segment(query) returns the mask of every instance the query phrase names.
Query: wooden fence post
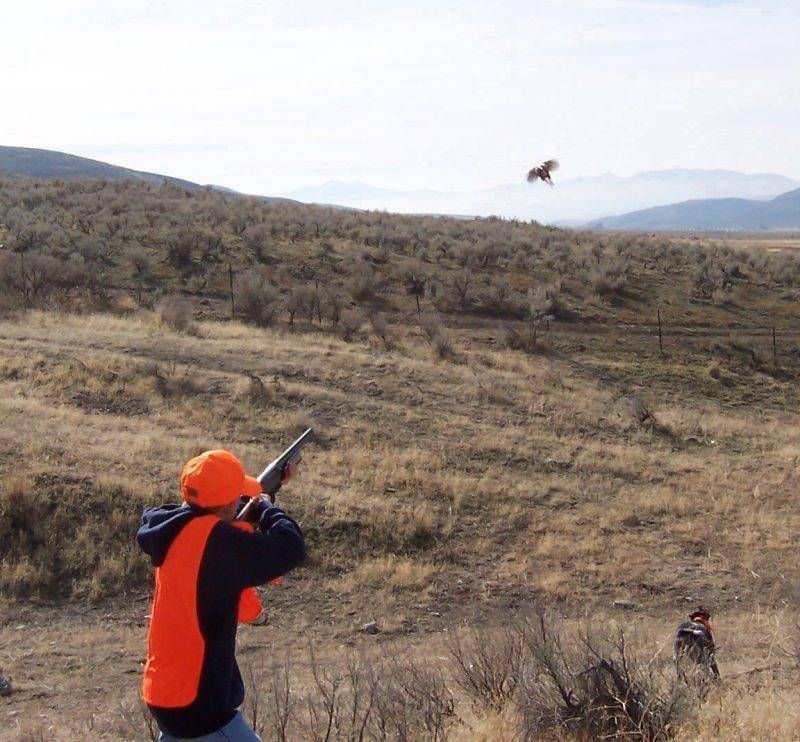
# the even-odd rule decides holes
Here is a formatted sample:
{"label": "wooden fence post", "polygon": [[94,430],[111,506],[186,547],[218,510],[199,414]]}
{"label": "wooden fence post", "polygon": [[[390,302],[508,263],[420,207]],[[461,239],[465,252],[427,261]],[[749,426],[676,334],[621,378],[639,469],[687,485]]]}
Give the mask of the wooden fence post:
{"label": "wooden fence post", "polygon": [[772,331],[773,360],[773,366],[775,371],[779,370],[778,369],[777,349],[776,330],[775,326],[773,326]]}
{"label": "wooden fence post", "polygon": [[233,272],[232,265],[229,261],[228,269],[229,279],[229,292],[231,308],[231,318],[234,319],[235,317],[235,305],[233,287]]}
{"label": "wooden fence post", "polygon": [[662,320],[661,322],[660,308],[658,308],[657,311],[658,328],[659,342],[660,353],[663,357],[664,354],[663,343]]}

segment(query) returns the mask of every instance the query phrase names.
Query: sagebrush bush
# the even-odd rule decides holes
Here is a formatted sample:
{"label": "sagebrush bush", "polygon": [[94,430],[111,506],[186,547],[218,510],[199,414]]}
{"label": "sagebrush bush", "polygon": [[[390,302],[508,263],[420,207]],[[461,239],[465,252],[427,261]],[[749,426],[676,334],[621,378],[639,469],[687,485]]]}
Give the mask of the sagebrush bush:
{"label": "sagebrush bush", "polygon": [[281,307],[281,297],[276,288],[259,275],[252,273],[247,273],[237,279],[234,296],[238,313],[247,321],[260,326],[267,326],[273,323]]}
{"label": "sagebrush bush", "polygon": [[352,341],[364,323],[366,318],[363,313],[357,309],[346,309],[341,314],[339,325],[342,339],[348,342]]}
{"label": "sagebrush bush", "polygon": [[[787,252],[736,251],[722,244],[698,244],[660,236],[595,234],[495,218],[470,220],[337,210],[298,204],[268,204],[259,199],[165,185],[119,181],[46,182],[23,179],[0,179],[0,293],[6,302],[26,307],[85,309],[108,304],[119,290],[134,295],[139,303],[151,307],[155,296],[185,291],[201,296],[206,316],[227,304],[228,272],[232,269],[238,278],[257,270],[281,291],[290,325],[298,317],[337,324],[345,296],[369,310],[412,307],[420,314],[425,300],[441,311],[455,313],[480,312],[506,318],[522,317],[527,291],[544,286],[551,302],[545,313],[559,320],[572,316],[560,290],[551,290],[562,278],[571,282],[577,275],[592,291],[612,300],[624,294],[626,286],[644,276],[686,282],[702,297],[723,299],[736,283],[767,284],[771,290],[796,284],[800,260]],[[272,311],[255,306],[246,320],[268,325]],[[582,299],[570,285],[570,304]]]}
{"label": "sagebrush bush", "polygon": [[369,320],[375,336],[379,339],[382,344],[384,349],[388,351],[393,350],[396,346],[397,340],[394,334],[388,325],[386,318],[382,313],[375,311],[370,314]]}
{"label": "sagebrush bush", "polygon": [[190,302],[181,296],[173,295],[162,297],[156,306],[156,316],[161,324],[176,332],[190,332],[195,329],[192,310]]}
{"label": "sagebrush bush", "polygon": [[627,266],[621,262],[600,264],[593,268],[589,275],[590,284],[599,295],[608,297],[621,295],[624,291],[627,281]]}

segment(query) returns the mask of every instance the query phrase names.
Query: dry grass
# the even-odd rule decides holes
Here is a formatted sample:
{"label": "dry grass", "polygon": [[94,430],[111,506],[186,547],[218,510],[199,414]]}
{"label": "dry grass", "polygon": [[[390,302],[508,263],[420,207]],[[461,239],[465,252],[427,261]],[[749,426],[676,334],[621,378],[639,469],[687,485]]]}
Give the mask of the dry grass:
{"label": "dry grass", "polygon": [[[140,502],[173,498],[175,476],[183,459],[206,445],[230,445],[255,469],[296,430],[311,423],[321,431],[321,445],[311,449],[290,504],[309,524],[316,543],[314,566],[335,577],[387,557],[418,561],[422,572],[437,561],[432,583],[477,571],[481,580],[497,581],[503,594],[529,590],[578,601],[628,592],[646,603],[658,595],[718,595],[717,576],[740,597],[777,595],[794,568],[786,563],[798,517],[789,500],[800,444],[797,419],[763,405],[756,417],[712,396],[699,403],[681,391],[682,366],[654,391],[656,416],[667,434],[635,424],[617,390],[592,376],[608,368],[603,346],[581,363],[533,359],[501,349],[463,350],[463,363],[441,366],[411,342],[387,355],[322,334],[296,335],[235,324],[203,323],[202,338],[160,329],[146,317],[68,316],[35,313],[1,325],[0,366],[5,427],[0,433],[0,463],[23,453],[26,477],[35,485],[43,476],[78,476],[87,492],[117,487],[137,493],[130,518]],[[773,389],[750,389],[768,402]],[[639,374],[648,372],[650,359],[639,358]],[[45,462],[61,461],[57,474]],[[638,362],[619,354],[616,361]]]}
{"label": "dry grass", "polygon": [[[800,521],[796,500],[800,439],[796,386],[789,381],[728,371],[737,382],[726,386],[707,374],[712,348],[687,334],[663,361],[656,347],[624,333],[554,329],[548,356],[531,356],[501,347],[499,335],[478,325],[446,329],[458,359],[443,364],[410,328],[390,350],[316,331],[295,333],[234,323],[199,322],[197,335],[160,325],[149,313],[66,315],[33,311],[0,320],[0,590],[9,602],[1,617],[0,662],[19,683],[14,702],[51,720],[66,712],[79,729],[85,714],[60,690],[49,691],[47,705],[39,694],[77,671],[57,668],[46,646],[14,642],[9,632],[31,601],[72,600],[67,611],[81,611],[84,599],[125,620],[116,634],[98,633],[80,666],[88,696],[120,739],[112,698],[136,685],[146,603],[150,569],[130,541],[142,505],[175,499],[177,473],[184,460],[204,447],[228,446],[256,471],[300,428],[312,423],[320,433],[318,444],[308,449],[300,476],[280,497],[307,529],[312,561],[282,589],[266,592],[272,618],[296,644],[311,638],[321,647],[372,640],[352,632],[371,619],[384,630],[377,640],[405,646],[410,634],[434,657],[442,654],[441,628],[545,599],[567,615],[663,616],[667,621],[649,634],[665,638],[692,603],[708,602],[719,616],[722,672],[761,665],[763,655],[786,664],[782,638],[761,644],[761,635],[781,636],[770,620],[785,608],[799,577],[794,540]],[[686,728],[686,738],[737,736],[758,724],[775,738],[796,731],[796,714],[790,701],[794,686],[784,676],[751,691],[739,682],[708,703]],[[516,711],[466,712],[449,727],[452,738],[514,738]],[[631,413],[629,400],[644,387],[657,424],[640,424]],[[130,665],[123,674],[101,658],[121,642]],[[33,638],[48,635],[40,606],[29,617]],[[251,651],[264,652],[264,639],[252,634]],[[67,635],[64,651],[74,654],[79,638]],[[615,599],[635,606],[629,614],[613,607]]]}

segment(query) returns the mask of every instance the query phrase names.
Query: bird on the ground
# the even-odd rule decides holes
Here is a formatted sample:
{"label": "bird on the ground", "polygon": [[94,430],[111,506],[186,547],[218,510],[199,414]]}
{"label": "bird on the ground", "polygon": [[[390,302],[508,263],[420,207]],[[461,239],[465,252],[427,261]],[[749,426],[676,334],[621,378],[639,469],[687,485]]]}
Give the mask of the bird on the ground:
{"label": "bird on the ground", "polygon": [[532,183],[539,179],[553,187],[553,183],[551,179],[551,173],[558,169],[559,165],[558,161],[554,159],[548,159],[540,165],[534,167],[527,173],[527,182]]}
{"label": "bird on the ground", "polygon": [[674,659],[678,678],[688,682],[686,673],[687,661],[693,664],[696,669],[702,669],[704,674],[714,678],[719,678],[719,671],[715,657],[716,649],[710,612],[700,605],[696,610],[689,614],[688,620],[681,623],[676,631],[674,643]]}
{"label": "bird on the ground", "polygon": [[12,687],[10,679],[4,677],[0,672],[0,697],[6,697],[12,695]]}

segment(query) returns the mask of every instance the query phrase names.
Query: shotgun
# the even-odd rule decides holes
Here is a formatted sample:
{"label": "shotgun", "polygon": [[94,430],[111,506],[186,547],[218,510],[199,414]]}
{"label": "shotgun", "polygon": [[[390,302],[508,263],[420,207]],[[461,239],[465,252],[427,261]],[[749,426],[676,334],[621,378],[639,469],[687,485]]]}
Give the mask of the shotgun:
{"label": "shotgun", "polygon": [[[276,493],[280,488],[287,464],[297,464],[301,459],[302,448],[312,439],[314,433],[313,428],[308,428],[278,457],[274,460],[258,475],[257,479],[262,487],[263,494],[273,501]],[[260,498],[256,497],[251,499],[240,512],[236,519],[246,520],[252,504]]]}

